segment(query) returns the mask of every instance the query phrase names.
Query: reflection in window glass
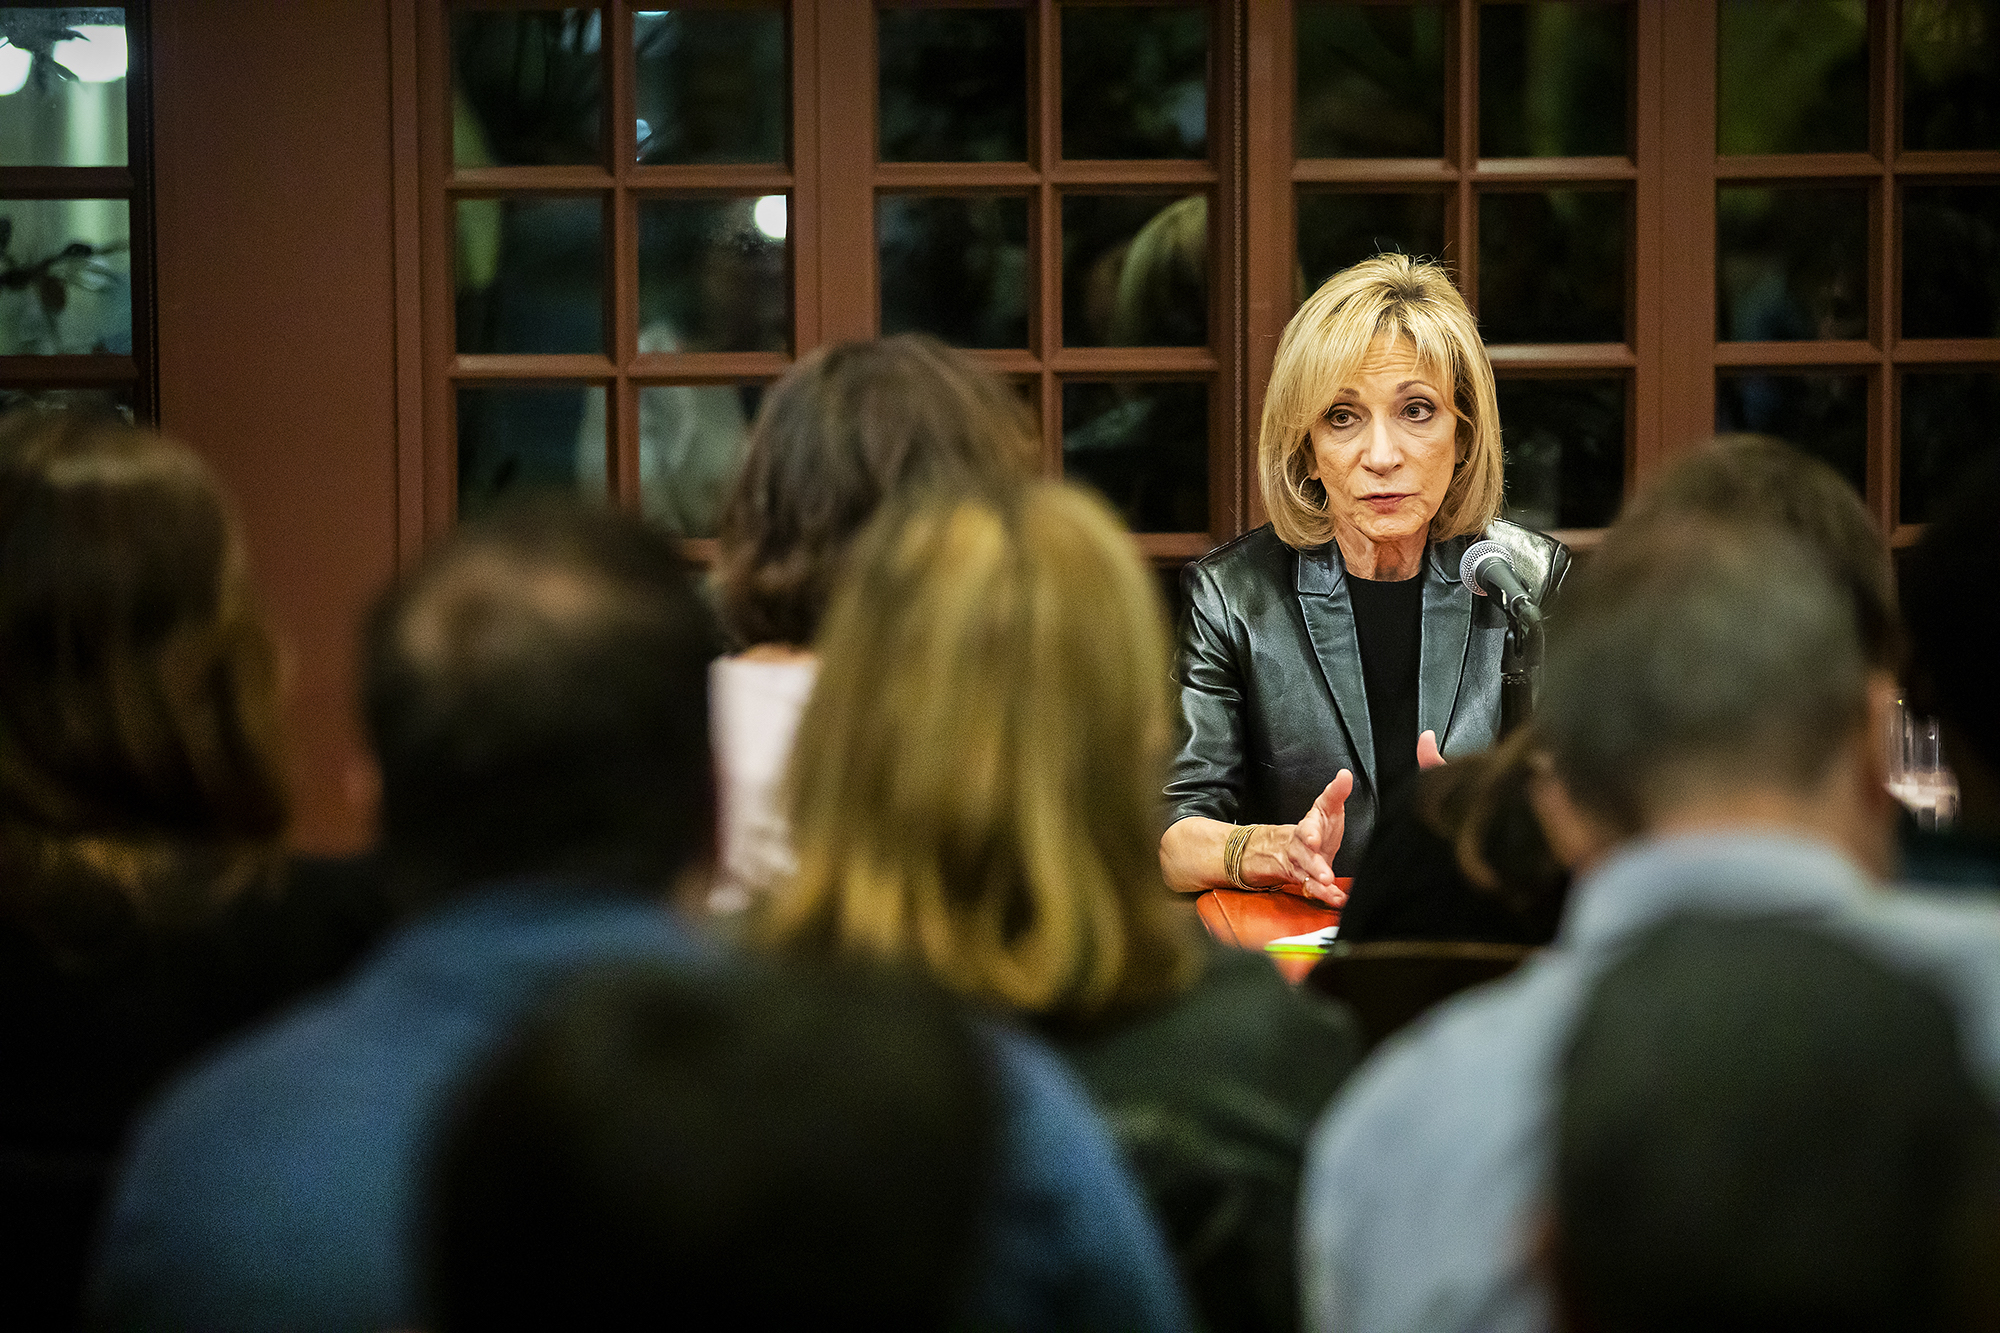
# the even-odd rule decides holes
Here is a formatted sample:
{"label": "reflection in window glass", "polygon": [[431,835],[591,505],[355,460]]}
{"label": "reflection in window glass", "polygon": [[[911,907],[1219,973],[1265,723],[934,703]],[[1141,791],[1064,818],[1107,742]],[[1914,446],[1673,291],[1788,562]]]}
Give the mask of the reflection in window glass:
{"label": "reflection in window glass", "polygon": [[641,351],[786,351],[791,343],[791,286],[788,269],[788,201],[782,194],[757,197],[644,199],[638,202],[639,246],[639,307]]}
{"label": "reflection in window glass", "polygon": [[1362,157],[1442,157],[1444,141],[1444,65],[1446,41],[1445,7],[1434,2],[1403,6],[1360,4],[1300,4],[1297,8],[1296,153],[1301,158]]}
{"label": "reflection in window glass", "polygon": [[1143,7],[1061,8],[1062,84],[1062,154],[1067,159],[1206,158],[1210,13],[1204,6]]}
{"label": "reflection in window glass", "polygon": [[129,424],[136,424],[134,388],[129,384],[103,389],[56,388],[48,389],[22,388],[0,388],[0,414],[27,407],[115,415]]}
{"label": "reflection in window glass", "polygon": [[1716,421],[1717,433],[1747,431],[1768,434],[1787,441],[1829,464],[1864,495],[1866,490],[1866,377],[1852,374],[1750,372],[1718,375]]}
{"label": "reflection in window glass", "polygon": [[1626,387],[1623,377],[1579,379],[1499,379],[1496,384],[1505,455],[1505,516],[1511,521],[1539,530],[1600,527],[1610,524],[1621,502],[1625,469]]}
{"label": "reflection in window glass", "polygon": [[1809,339],[1858,339],[1867,336],[1867,194],[1866,189],[1723,187],[1717,193],[1718,338],[1727,341],[1773,341]]}
{"label": "reflection in window glass", "polygon": [[1628,154],[1627,109],[1628,30],[1626,6],[1531,1],[1525,4],[1483,5],[1479,17],[1480,156],[1489,157],[1574,156],[1622,156]]}
{"label": "reflection in window glass", "polygon": [[[761,384],[723,384],[719,385],[656,385],[638,387],[640,505],[645,517],[678,536],[703,537],[715,536],[721,509],[740,460],[748,430],[762,396]],[[608,491],[604,396],[587,399],[576,439],[576,475],[581,486],[589,492]],[[672,349],[643,345],[640,351],[663,351]]]}
{"label": "reflection in window glass", "polygon": [[598,198],[518,198],[460,200],[456,207],[456,348],[461,353],[600,353],[604,351],[603,207]]}
{"label": "reflection in window glass", "polygon": [[0,9],[0,164],[34,166],[122,166],[128,163],[127,132],[128,45],[123,8],[85,7]]}
{"label": "reflection in window glass", "polygon": [[1629,194],[1625,191],[1556,190],[1485,193],[1479,198],[1479,321],[1484,335],[1490,343],[1617,342],[1626,339],[1626,247]]}
{"label": "reflection in window glass", "polygon": [[451,18],[453,68],[454,164],[458,166],[581,164],[602,162],[604,103],[600,13],[595,8],[539,11],[454,11]]}
{"label": "reflection in window glass", "polygon": [[1954,337],[1983,338],[2000,337],[2000,184],[1907,187],[1903,191],[1903,312],[1902,335],[1909,338]]}
{"label": "reflection in window glass", "polygon": [[786,67],[784,15],[776,10],[683,10],[638,12],[633,16],[634,90],[638,160],[643,163],[779,163],[784,160],[788,79]]}
{"label": "reflection in window glass", "polygon": [[1905,0],[1900,12],[1902,40],[1903,147],[1912,150],[2000,150],[2000,12],[1987,0]]}
{"label": "reflection in window glass", "polygon": [[885,10],[878,13],[880,157],[885,161],[1022,161],[1026,157],[1027,111],[1026,10]]}
{"label": "reflection in window glass", "polygon": [[1393,252],[1437,258],[1444,252],[1444,193],[1407,194],[1338,192],[1300,187],[1297,196],[1297,225],[1298,265],[1303,284],[1299,299],[1314,291],[1339,270],[1380,253]]}
{"label": "reflection in window glass", "polygon": [[1068,195],[1062,199],[1064,310],[1063,339],[1066,346],[1196,346],[1208,344],[1207,202],[1205,197]]}
{"label": "reflection in window glass", "polygon": [[458,435],[458,514],[463,520],[510,502],[548,493],[606,494],[603,463],[599,461],[592,481],[580,473],[576,443],[583,418],[593,414],[599,425],[596,447],[601,460],[605,448],[603,430],[605,388],[591,385],[510,385],[459,387],[456,397]]}
{"label": "reflection in window glass", "polygon": [[132,355],[132,298],[128,201],[127,200],[0,200],[0,355],[109,353]]}
{"label": "reflection in window glass", "polygon": [[1208,530],[1208,385],[1203,382],[1107,383],[1067,382],[1062,386],[1063,468],[1065,477],[1095,486],[1120,511],[1129,527],[1138,532],[1200,532]]}
{"label": "reflection in window glass", "polygon": [[1026,348],[1028,340],[1029,261],[1027,248],[1028,200],[1015,196],[883,196],[878,201],[877,228],[881,290],[881,327],[884,334],[923,331],[964,347]]}
{"label": "reflection in window glass", "polygon": [[1869,145],[1869,81],[1866,0],[1727,0],[1718,7],[1718,151],[1724,154],[1771,154],[1868,151]]}
{"label": "reflection in window glass", "polygon": [[1989,371],[1910,371],[1902,377],[1900,425],[1900,522],[1921,523],[1933,520],[1950,497],[1952,484],[1974,465],[2000,452],[2000,373]]}

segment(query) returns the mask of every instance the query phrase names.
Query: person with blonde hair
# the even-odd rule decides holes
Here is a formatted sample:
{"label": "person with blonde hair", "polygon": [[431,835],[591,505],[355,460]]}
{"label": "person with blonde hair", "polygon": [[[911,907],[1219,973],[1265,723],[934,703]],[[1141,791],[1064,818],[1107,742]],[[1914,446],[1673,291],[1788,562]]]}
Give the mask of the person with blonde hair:
{"label": "person with blonde hair", "polygon": [[1369,839],[1381,799],[1419,768],[1487,747],[1497,736],[1506,618],[1498,604],[1463,587],[1458,564],[1467,548],[1482,537],[1500,543],[1530,594],[1545,606],[1569,564],[1561,542],[1500,520],[1503,464],[1493,374],[1473,318],[1443,267],[1428,260],[1384,253],[1335,274],[1291,319],[1280,342],[1264,406],[1257,476],[1270,523],[1191,564],[1182,577],[1186,600],[1179,665],[1178,748],[1166,786],[1167,826],[1158,851],[1167,883],[1177,890],[1289,888],[1338,906],[1345,897],[1335,877],[1350,875]]}
{"label": "person with blonde hair", "polygon": [[1358,1057],[1357,1035],[1346,1012],[1290,990],[1260,956],[1206,950],[1187,906],[1163,889],[1156,852],[1159,779],[1170,738],[1166,623],[1155,586],[1129,535],[1101,500],[1071,486],[1045,482],[955,495],[933,493],[892,505],[862,543],[820,632],[820,678],[800,724],[792,766],[796,875],[755,920],[755,934],[787,951],[889,962],[919,971],[970,1001],[1028,1021],[1073,1057],[1161,1209],[1198,1302],[1214,1328],[1290,1326],[1295,1305],[1289,1236],[1304,1130]]}

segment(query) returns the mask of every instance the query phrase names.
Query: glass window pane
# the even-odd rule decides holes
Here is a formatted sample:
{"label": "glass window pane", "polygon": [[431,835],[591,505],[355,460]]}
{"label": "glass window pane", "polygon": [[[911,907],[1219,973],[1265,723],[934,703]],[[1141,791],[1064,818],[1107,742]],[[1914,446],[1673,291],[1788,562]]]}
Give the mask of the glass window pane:
{"label": "glass window pane", "polygon": [[643,199],[637,205],[639,241],[639,351],[784,351],[790,348],[792,331],[787,198],[781,194],[756,197]]}
{"label": "glass window pane", "polygon": [[782,163],[785,158],[788,79],[783,12],[772,10],[644,11],[633,15],[634,87],[637,154],[641,163]]}
{"label": "glass window pane", "polygon": [[877,201],[878,257],[881,288],[881,327],[884,334],[923,330],[961,347],[1026,348],[1028,341],[1029,258],[1027,248],[1028,200],[1017,196],[883,196]]}
{"label": "glass window pane", "polygon": [[880,154],[883,161],[1025,161],[1027,133],[1026,10],[886,10],[878,13]]}
{"label": "glass window pane", "polygon": [[1207,204],[1205,196],[1069,195],[1062,198],[1064,311],[1063,340],[1066,346],[1199,346],[1208,344]]}
{"label": "glass window pane", "polygon": [[1300,298],[1314,291],[1339,270],[1379,253],[1399,251],[1410,255],[1438,257],[1444,250],[1445,195],[1441,193],[1411,194],[1340,192],[1300,187],[1297,194],[1297,261],[1303,284]]}
{"label": "glass window pane", "polygon": [[601,353],[605,350],[603,302],[603,208],[598,198],[518,198],[460,200],[456,207],[456,348],[461,353]]}
{"label": "glass window pane", "polygon": [[1913,150],[1959,150],[2000,149],[2000,10],[1987,0],[1906,0],[1901,11],[1902,39],[1903,147]]}
{"label": "glass window pane", "polygon": [[1356,4],[1300,4],[1297,8],[1296,51],[1297,84],[1296,153],[1301,158],[1370,157],[1443,157],[1446,16],[1443,4],[1421,3],[1407,6]]}
{"label": "glass window pane", "polygon": [[1905,187],[1903,197],[1902,336],[1909,338],[1950,337],[2000,338],[2000,184]]}
{"label": "glass window pane", "polygon": [[1866,376],[1856,374],[1751,372],[1718,375],[1716,422],[1717,433],[1747,431],[1768,434],[1787,441],[1828,463],[1864,495],[1866,487]]}
{"label": "glass window pane", "polygon": [[0,355],[109,353],[132,355],[132,303],[129,204],[126,200],[0,200]]}
{"label": "glass window pane", "polygon": [[0,166],[121,166],[127,164],[127,34],[123,7],[9,8],[0,11]]}
{"label": "glass window pane", "polygon": [[[458,438],[458,512],[461,519],[473,517],[511,501],[556,491],[605,496],[604,448],[605,390],[602,385],[508,385],[460,387],[456,394]],[[579,455],[594,450],[600,460],[590,478],[579,469]]]}
{"label": "glass window pane", "polygon": [[1480,155],[1488,157],[1575,156],[1622,156],[1628,154],[1628,23],[1626,6],[1531,1],[1525,4],[1487,4],[1480,10]]}
{"label": "glass window pane", "polygon": [[1989,371],[1910,371],[1902,377],[1900,424],[1900,522],[1921,524],[1939,516],[1942,505],[1950,499],[1952,483],[1975,464],[2000,449],[2000,373]]}
{"label": "glass window pane", "polygon": [[1206,158],[1210,12],[1203,6],[1144,7],[1061,9],[1062,83],[1062,153],[1066,159]]}
{"label": "glass window pane", "polygon": [[1208,530],[1208,385],[1204,382],[1065,382],[1062,387],[1064,476],[1095,486],[1116,506],[1134,532],[1203,532]]}
{"label": "glass window pane", "polygon": [[1718,339],[1726,341],[1770,341],[1862,338],[1867,336],[1867,190],[1859,188],[1801,188],[1721,187],[1717,196]]}
{"label": "glass window pane", "polygon": [[1479,320],[1489,343],[1620,342],[1626,338],[1626,245],[1629,228],[1629,194],[1624,191],[1559,190],[1486,193],[1479,198]]}
{"label": "glass window pane", "polygon": [[1626,448],[1626,381],[1621,377],[1580,379],[1499,379],[1496,383],[1505,454],[1505,513],[1508,520],[1541,530],[1606,526],[1614,519],[1623,494]]}
{"label": "glass window pane", "polygon": [[1869,147],[1869,81],[1866,0],[1724,0],[1718,8],[1718,151],[1724,154],[1769,154],[1867,151]]}
{"label": "glass window pane", "polygon": [[540,11],[456,11],[452,15],[454,165],[458,166],[582,164],[603,162],[604,102],[600,11],[582,8]]}
{"label": "glass window pane", "polygon": [[[640,507],[644,516],[677,535],[700,537],[714,536],[723,502],[737,469],[748,430],[764,391],[760,383],[707,385],[655,385],[638,387]],[[582,423],[575,436],[576,475],[582,488],[593,493],[608,491],[604,394],[586,400]]]}

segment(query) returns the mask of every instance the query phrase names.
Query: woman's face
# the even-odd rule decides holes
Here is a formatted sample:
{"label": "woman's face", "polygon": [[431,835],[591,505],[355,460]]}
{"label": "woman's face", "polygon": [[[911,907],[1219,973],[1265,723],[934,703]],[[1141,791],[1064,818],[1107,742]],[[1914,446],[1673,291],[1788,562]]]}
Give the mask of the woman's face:
{"label": "woman's face", "polygon": [[1337,537],[1359,538],[1378,546],[1423,542],[1455,471],[1457,419],[1451,409],[1450,386],[1428,382],[1418,371],[1413,353],[1405,341],[1378,338],[1350,380],[1335,391],[1330,407],[1310,428],[1314,464],[1308,474],[1322,483]]}

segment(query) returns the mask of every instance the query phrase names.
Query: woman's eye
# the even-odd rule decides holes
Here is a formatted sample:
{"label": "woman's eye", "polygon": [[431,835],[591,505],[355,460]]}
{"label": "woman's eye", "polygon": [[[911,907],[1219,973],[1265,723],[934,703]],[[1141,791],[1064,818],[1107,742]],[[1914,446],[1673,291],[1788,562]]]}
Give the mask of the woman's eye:
{"label": "woman's eye", "polygon": [[1349,408],[1337,406],[1328,410],[1326,418],[1329,424],[1337,428],[1345,428],[1351,426],[1357,422],[1358,418]]}
{"label": "woman's eye", "polygon": [[1414,421],[1427,421],[1435,415],[1435,406],[1427,400],[1417,399],[1408,403],[1404,410],[1404,415]]}

